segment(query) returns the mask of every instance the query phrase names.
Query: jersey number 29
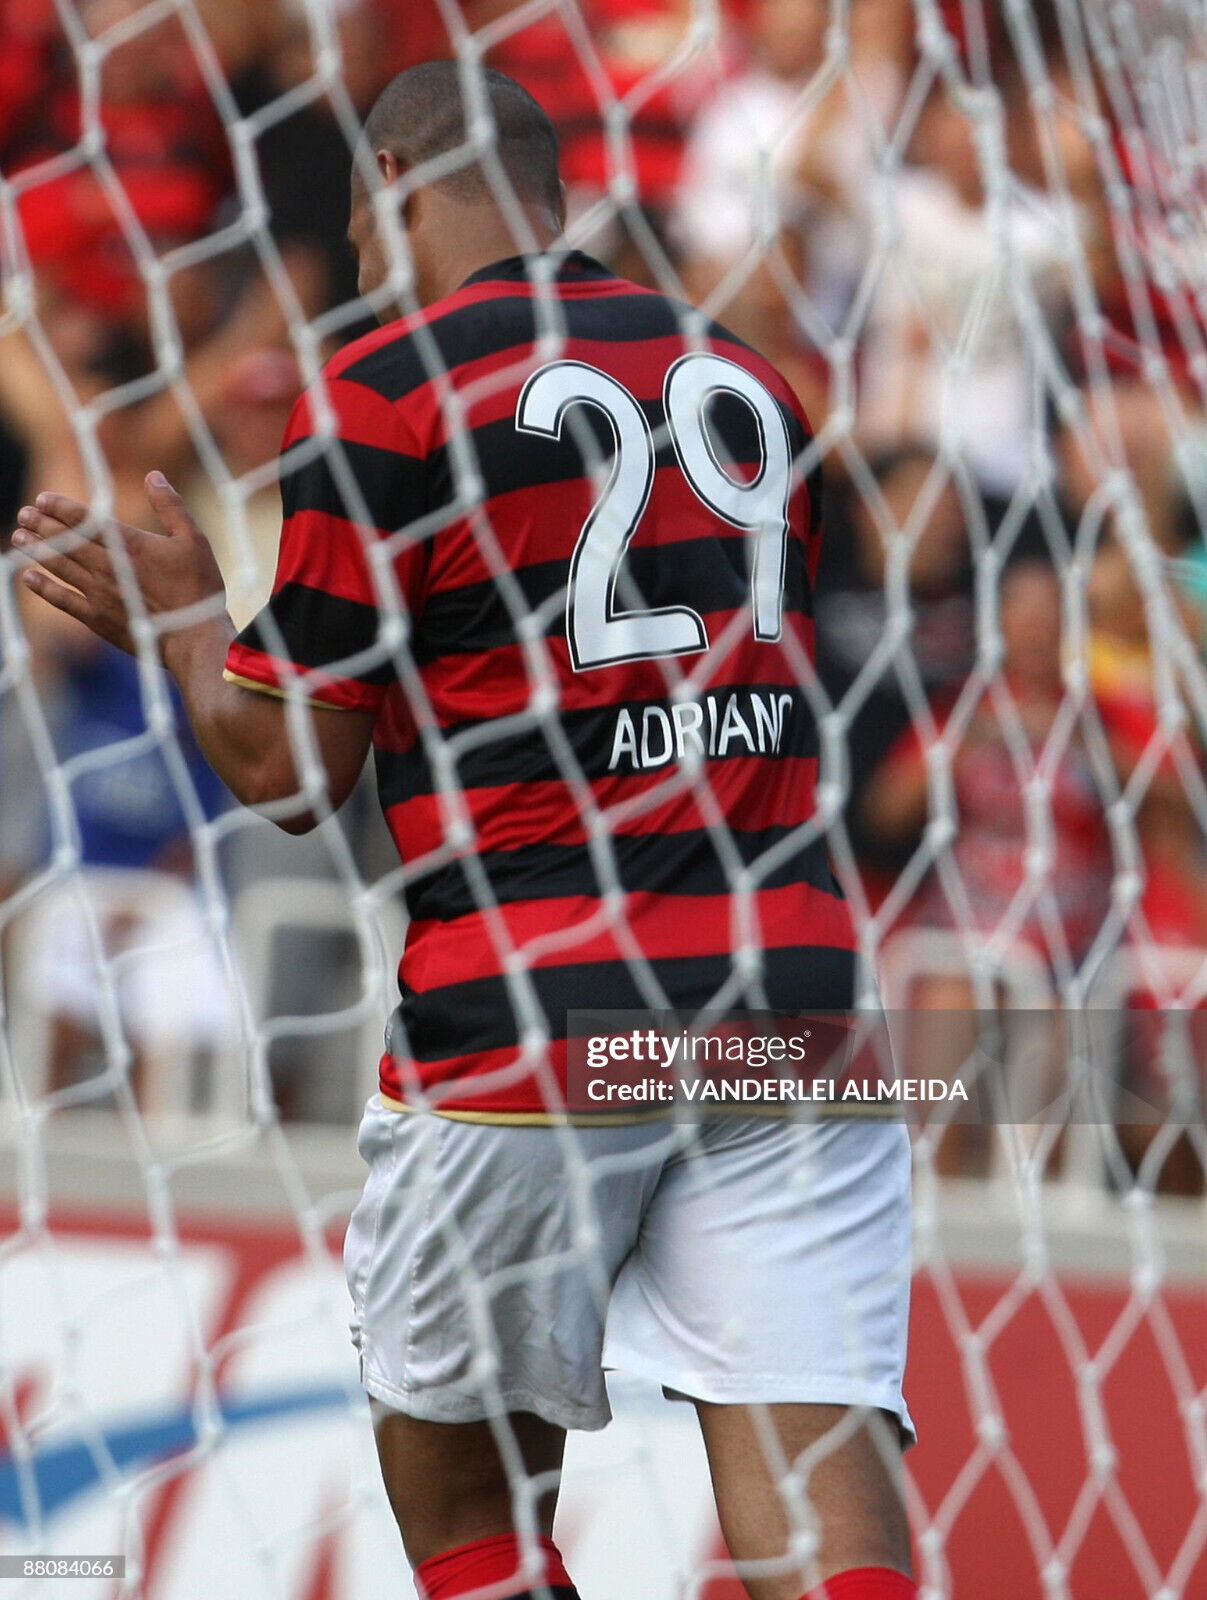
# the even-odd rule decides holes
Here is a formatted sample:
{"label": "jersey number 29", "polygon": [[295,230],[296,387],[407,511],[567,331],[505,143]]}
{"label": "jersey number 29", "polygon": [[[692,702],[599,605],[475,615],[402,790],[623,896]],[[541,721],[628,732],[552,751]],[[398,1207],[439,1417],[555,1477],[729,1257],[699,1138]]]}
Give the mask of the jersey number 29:
{"label": "jersey number 29", "polygon": [[[571,660],[576,671],[636,660],[698,652],[708,649],[708,636],[702,616],[686,604],[626,611],[618,605],[616,593],[624,556],[647,506],[656,467],[655,443],[646,415],[630,391],[604,371],[585,363],[565,359],[542,366],[525,384],[517,403],[516,426],[520,431],[560,439],[568,411],[577,406],[592,406],[609,422],[614,442],[610,474],[578,537],[569,573],[566,625]],[[667,371],[663,391],[663,409],[678,463],[695,495],[717,516],[752,535],[749,569],[755,638],[772,643],[780,638],[793,457],[784,417],[770,392],[745,368],[711,353],[693,353],[680,358]],[[750,481],[734,478],[720,462],[708,426],[708,405],[719,393],[734,396],[750,409],[758,430],[761,463]]]}

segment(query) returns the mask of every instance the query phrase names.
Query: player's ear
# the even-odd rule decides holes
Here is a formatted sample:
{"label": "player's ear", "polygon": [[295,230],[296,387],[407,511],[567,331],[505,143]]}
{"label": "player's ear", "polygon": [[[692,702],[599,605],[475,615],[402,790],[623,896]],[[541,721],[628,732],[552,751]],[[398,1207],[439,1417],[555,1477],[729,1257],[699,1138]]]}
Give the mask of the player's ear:
{"label": "player's ear", "polygon": [[387,149],[380,149],[375,153],[377,166],[384,186],[393,185],[401,175],[402,167],[398,157],[391,151]]}
{"label": "player's ear", "polygon": [[558,197],[555,212],[555,219],[560,230],[564,231],[566,223],[568,200],[567,188],[564,180],[559,178],[557,187]]}

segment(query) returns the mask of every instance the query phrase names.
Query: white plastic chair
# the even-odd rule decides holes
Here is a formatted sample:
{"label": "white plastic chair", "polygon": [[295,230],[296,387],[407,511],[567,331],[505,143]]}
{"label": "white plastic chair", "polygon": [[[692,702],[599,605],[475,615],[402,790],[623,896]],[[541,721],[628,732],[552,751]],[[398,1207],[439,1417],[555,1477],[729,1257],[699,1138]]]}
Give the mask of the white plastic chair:
{"label": "white plastic chair", "polygon": [[[50,1092],[55,1017],[86,1012],[88,1024],[97,1023],[107,993],[116,1004],[120,1030],[129,1046],[137,1045],[145,1067],[140,1103],[145,1112],[186,1114],[192,1107],[194,1061],[200,1049],[213,1057],[212,1084],[230,1083],[239,1077],[238,1043],[232,997],[223,988],[216,959],[205,949],[206,933],[196,896],[182,879],[150,870],[85,868],[39,894],[11,926],[8,948],[9,1039],[20,1092],[26,1103],[37,1102]],[[130,924],[130,939],[98,968],[88,925],[99,935],[117,918]],[[204,1038],[195,1023],[196,1006],[205,1005]],[[205,991],[196,989],[199,962],[204,963]]]}
{"label": "white plastic chair", "polygon": [[[914,926],[894,933],[881,948],[878,966],[879,990],[888,1015],[908,1011],[915,984],[921,979],[935,977],[973,980],[968,941],[956,930]],[[1053,1010],[1057,1000],[1046,963],[1033,947],[1021,942],[1008,946],[986,971],[986,976],[1002,995],[1008,1009],[1024,1012]],[[1011,1078],[1011,1092],[1018,1105],[1039,1107],[1048,1088],[1043,1050],[1020,1047],[1016,1032],[1002,1068]],[[1006,1139],[993,1140],[990,1175],[997,1180],[1011,1171]],[[894,1040],[897,1049],[904,1041]]]}
{"label": "white plastic chair", "polygon": [[338,881],[295,877],[272,877],[251,883],[236,896],[232,916],[232,932],[252,1016],[260,1023],[267,1019],[278,958],[276,948],[279,935],[288,931],[349,933],[357,937],[362,949],[363,993],[351,1010],[297,1019],[300,1029],[330,1030],[335,1026],[356,1027],[354,1079],[358,1086],[358,1106],[376,1091],[386,1021],[397,1001],[394,976],[405,938],[406,918],[401,899],[391,899],[367,910],[353,900],[346,885]]}

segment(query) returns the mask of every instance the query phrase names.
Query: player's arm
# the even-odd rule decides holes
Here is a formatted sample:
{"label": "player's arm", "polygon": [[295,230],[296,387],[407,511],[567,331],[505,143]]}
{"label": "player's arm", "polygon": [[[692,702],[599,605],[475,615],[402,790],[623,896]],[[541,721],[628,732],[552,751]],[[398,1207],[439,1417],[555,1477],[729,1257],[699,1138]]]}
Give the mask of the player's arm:
{"label": "player's arm", "polygon": [[85,505],[61,495],[45,492],[20,512],[13,544],[32,561],[22,579],[33,592],[120,648],[134,652],[126,592],[114,567],[113,550],[122,547],[151,621],[175,613],[180,622],[160,635],[163,661],[179,685],[196,738],[210,764],[239,800],[254,807],[296,799],[275,818],[286,831],[303,833],[316,824],[315,809],[325,788],[330,806],[338,807],[354,787],[369,749],[375,712],[309,706],[314,761],[297,748],[286,701],[223,679],[224,665],[235,630],[225,611],[223,581],[211,549],[176,493],[158,473],[147,478],[147,494],[164,531],[154,532],[113,523],[102,529]]}

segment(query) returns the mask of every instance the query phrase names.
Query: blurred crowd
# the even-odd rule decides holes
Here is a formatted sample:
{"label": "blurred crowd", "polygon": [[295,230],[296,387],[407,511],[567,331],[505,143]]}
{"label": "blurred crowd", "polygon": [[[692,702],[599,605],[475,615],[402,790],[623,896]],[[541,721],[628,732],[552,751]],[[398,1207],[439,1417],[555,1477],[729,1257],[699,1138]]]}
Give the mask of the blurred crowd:
{"label": "blurred crowd", "polygon": [[[1175,160],[1141,124],[1142,86],[1068,46],[1054,0],[1031,0],[1027,41],[1008,32],[999,5],[850,0],[845,34],[832,30],[829,0],[720,0],[720,36],[704,41],[694,0],[587,0],[534,13],[511,0],[461,0],[461,26],[544,104],[558,126],[575,240],[623,274],[704,305],[777,364],[799,391],[825,452],[824,549],[816,622],[820,679],[847,717],[850,795],[844,818],[861,910],[919,953],[901,991],[910,1005],[967,1008],[974,996],[960,965],[925,957],[962,933],[1035,957],[1054,994],[1115,950],[1207,948],[1207,799],[1200,739],[1175,708],[1205,704],[1197,676],[1207,629],[1205,330],[1182,266],[1204,242]],[[367,327],[346,245],[348,132],[396,70],[458,49],[437,0],[204,1],[169,15],[134,0],[79,0],[75,39],[52,0],[7,0],[0,17],[0,171],[11,184],[21,236],[0,218],[0,264],[10,285],[35,282],[37,318],[0,322],[0,526],[38,486],[86,495],[107,470],[118,516],[143,519],[142,474],[155,465],[177,483],[218,549],[238,622],[254,614],[270,585],[280,509],[273,474],[277,444],[302,380],[294,333],[317,318],[328,349]],[[71,844],[93,876],[110,954],[135,944],[148,872],[191,882],[198,820],[220,818],[225,800],[181,726],[179,764],[149,735],[138,667],[17,594],[45,740],[14,690],[0,695],[0,902]],[[73,1082],[104,1029],[76,916],[58,909],[10,978],[49,1012],[50,1087]],[[234,893],[261,877],[331,876],[324,848],[253,825],[223,831],[218,863]],[[288,1115],[344,1115],[313,1065],[313,1040],[292,1039],[274,1055],[278,1095]],[[216,1050],[235,1019],[219,963],[189,956],[196,1042]],[[265,253],[227,130],[234,116],[252,119],[254,166],[277,254]],[[349,833],[368,876],[389,863],[370,797],[357,795]],[[266,1004],[282,1015],[315,1004],[300,963],[283,961]],[[160,1024],[133,984],[118,1000],[136,1049]],[[1161,999],[1161,970],[1138,961],[1121,965],[1121,992]],[[180,950],[206,947],[204,918],[172,898]],[[93,96],[105,140],[90,159],[80,137]],[[332,77],[313,27],[320,10],[340,49]],[[328,934],[330,969],[354,966],[354,947]],[[88,37],[104,40],[94,80],[80,74]],[[919,16],[941,27],[921,51]]]}

